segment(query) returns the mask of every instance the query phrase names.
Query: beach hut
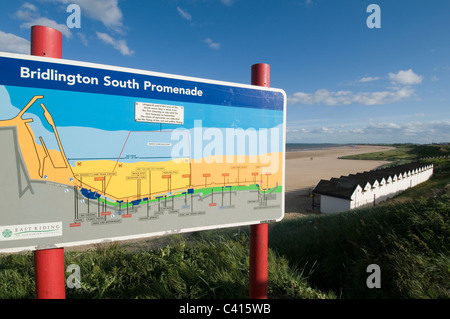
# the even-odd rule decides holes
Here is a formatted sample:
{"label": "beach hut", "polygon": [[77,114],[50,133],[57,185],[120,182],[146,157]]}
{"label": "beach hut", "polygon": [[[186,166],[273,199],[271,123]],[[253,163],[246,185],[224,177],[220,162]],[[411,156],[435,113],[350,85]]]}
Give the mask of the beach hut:
{"label": "beach hut", "polygon": [[386,168],[382,169],[378,169],[327,180],[321,180],[316,186],[313,191],[314,195],[319,195],[320,199],[320,212],[325,213],[331,213],[349,210],[370,205],[375,205],[402,192],[408,188],[413,187],[429,179],[433,173],[433,164],[410,163]]}

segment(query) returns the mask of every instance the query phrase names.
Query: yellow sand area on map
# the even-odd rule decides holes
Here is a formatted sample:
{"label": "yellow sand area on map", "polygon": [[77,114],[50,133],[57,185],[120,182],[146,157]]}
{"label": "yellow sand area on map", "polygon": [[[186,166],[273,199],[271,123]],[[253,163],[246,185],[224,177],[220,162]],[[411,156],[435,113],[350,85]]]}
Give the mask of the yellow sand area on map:
{"label": "yellow sand area on map", "polygon": [[[111,199],[118,200],[130,201],[147,197],[151,194],[152,199],[156,196],[181,193],[190,188],[199,188],[229,186],[239,186],[255,184],[260,184],[263,189],[271,188],[282,184],[282,173],[281,169],[282,153],[272,153],[267,158],[257,157],[240,156],[240,163],[230,157],[226,158],[214,156],[200,160],[178,159],[173,161],[125,163],[110,160],[78,161],[72,169],[77,186],[93,190]],[[267,162],[268,158],[272,159],[271,163]]]}
{"label": "yellow sand area on map", "polygon": [[56,140],[60,149],[59,150],[47,149],[44,142],[41,137],[38,137],[40,144],[36,142],[36,137],[30,125],[34,120],[23,117],[24,113],[34,102],[43,96],[35,96],[21,112],[14,119],[0,121],[0,127],[16,127],[18,143],[20,146],[20,151],[27,168],[30,179],[39,180],[47,180],[65,184],[69,184],[73,176],[70,166],[62,150],[62,146],[60,141],[52,118],[43,104],[41,104],[45,116],[49,124],[53,127]]}

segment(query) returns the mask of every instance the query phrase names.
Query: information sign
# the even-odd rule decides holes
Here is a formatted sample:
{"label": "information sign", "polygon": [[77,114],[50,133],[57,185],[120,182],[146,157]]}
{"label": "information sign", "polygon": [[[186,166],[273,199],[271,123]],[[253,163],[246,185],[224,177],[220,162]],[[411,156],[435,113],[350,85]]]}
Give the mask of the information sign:
{"label": "information sign", "polygon": [[279,221],[284,215],[284,167],[286,96],[283,90],[73,61],[5,53],[0,53],[0,203],[0,252],[13,251],[48,246],[64,247],[113,240],[140,238],[175,233]]}

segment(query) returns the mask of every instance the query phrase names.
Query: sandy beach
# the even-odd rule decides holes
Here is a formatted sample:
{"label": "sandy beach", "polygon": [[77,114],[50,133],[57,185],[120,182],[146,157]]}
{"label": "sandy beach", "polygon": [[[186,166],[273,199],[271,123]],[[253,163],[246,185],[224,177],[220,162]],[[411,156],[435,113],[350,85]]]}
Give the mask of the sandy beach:
{"label": "sandy beach", "polygon": [[360,145],[352,147],[349,146],[299,151],[286,152],[286,172],[285,176],[286,192],[286,201],[285,218],[317,212],[312,209],[312,198],[308,195],[321,179],[329,179],[335,177],[371,170],[387,163],[389,163],[385,161],[353,160],[338,159],[342,156],[384,151],[394,149],[391,147],[364,145]]}

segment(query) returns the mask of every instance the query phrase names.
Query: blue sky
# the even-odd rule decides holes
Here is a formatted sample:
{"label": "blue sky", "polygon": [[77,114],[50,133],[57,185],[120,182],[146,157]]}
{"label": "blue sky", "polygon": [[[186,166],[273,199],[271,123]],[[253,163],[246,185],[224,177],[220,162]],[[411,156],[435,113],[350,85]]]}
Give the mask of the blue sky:
{"label": "blue sky", "polygon": [[[259,0],[155,0],[151,1],[123,0],[30,0],[26,1],[3,1],[0,5],[0,51],[29,54],[30,25],[48,25],[63,32],[63,58],[217,80],[249,84],[251,64],[268,63],[271,67],[271,86],[285,90],[288,98],[287,115],[287,141],[303,143],[388,143],[393,142],[408,143],[450,142],[450,0]],[[67,5],[77,3],[81,10],[81,28],[67,27]],[[366,20],[373,13],[366,10],[370,4],[377,4],[380,9],[381,28],[369,28]]]}

